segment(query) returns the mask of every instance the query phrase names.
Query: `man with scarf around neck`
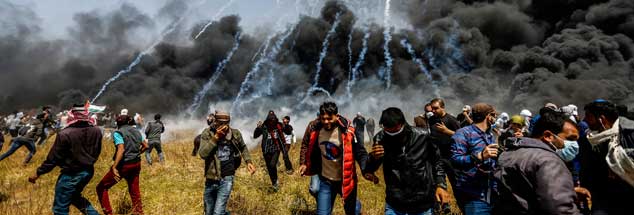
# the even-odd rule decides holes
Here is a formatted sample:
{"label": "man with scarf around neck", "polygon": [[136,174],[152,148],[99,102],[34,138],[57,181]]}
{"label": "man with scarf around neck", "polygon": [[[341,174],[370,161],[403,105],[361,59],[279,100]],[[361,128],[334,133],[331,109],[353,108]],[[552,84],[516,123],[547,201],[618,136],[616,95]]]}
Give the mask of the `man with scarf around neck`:
{"label": "man with scarf around neck", "polygon": [[94,163],[97,161],[101,151],[102,141],[102,134],[100,129],[90,124],[88,114],[83,105],[74,105],[72,109],[69,113],[69,125],[58,133],[45,161],[41,165],[33,176],[29,177],[29,182],[34,183],[41,176],[51,171],[57,166],[61,168],[60,174],[56,182],[54,199],[53,204],[53,214],[68,214],[70,205],[74,206],[84,214],[99,214],[87,199],[83,197],[81,193],[93,176],[94,172]]}
{"label": "man with scarf around neck", "polygon": [[367,153],[362,143],[357,142],[354,136],[354,129],[348,120],[338,114],[338,109],[335,103],[331,102],[324,102],[319,109],[319,120],[309,127],[309,136],[307,141],[302,141],[300,156],[300,161],[299,174],[307,176],[319,175],[319,186],[317,196],[317,206],[316,215],[322,215],[331,214],[337,193],[342,197],[344,210],[346,215],[360,214],[360,203],[357,203],[357,185],[356,166],[355,161],[358,163],[361,170],[365,172],[365,165],[368,159]]}
{"label": "man with scarf around neck", "polygon": [[253,135],[254,139],[262,136],[261,146],[263,155],[271,182],[273,190],[277,192],[279,188],[277,169],[277,163],[281,152],[284,157],[286,170],[292,172],[292,166],[288,157],[288,152],[284,149],[285,137],[283,131],[283,124],[279,120],[273,111],[270,110],[264,123],[258,120],[257,126],[254,131]]}
{"label": "man with scarf around neck", "polygon": [[465,215],[480,214],[491,214],[492,201],[496,197],[493,195],[495,185],[492,179],[492,170],[494,169],[498,152],[498,146],[495,141],[491,126],[495,123],[497,114],[494,107],[488,104],[482,103],[478,103],[473,106],[472,111],[472,118],[474,122],[472,125],[459,129],[452,137],[453,142],[451,146],[451,162],[456,174],[456,182],[453,190],[458,204]]}
{"label": "man with scarf around neck", "polygon": [[450,197],[445,180],[446,175],[443,169],[443,165],[438,148],[432,141],[428,129],[424,129],[410,126],[406,121],[403,113],[399,108],[392,107],[383,111],[380,121],[384,128],[374,136],[374,144],[366,168],[365,178],[373,179],[375,183],[379,182],[373,174],[382,164],[386,186],[385,215],[431,215],[435,204],[448,204]]}
{"label": "man with scarf around neck", "polygon": [[112,135],[115,148],[115,153],[112,158],[114,162],[110,169],[102,179],[97,186],[96,191],[104,213],[105,215],[114,214],[110,203],[108,190],[122,179],[125,179],[128,185],[128,189],[132,202],[132,208],[133,214],[143,214],[139,177],[141,169],[141,154],[148,148],[147,141],[138,129],[134,127],[135,121],[129,115],[122,115],[117,118],[117,124],[118,128]]}
{"label": "man with scarf around neck", "polygon": [[625,117],[620,117],[616,105],[606,100],[598,99],[584,106],[585,114],[584,120],[580,123],[581,133],[579,143],[580,150],[579,158],[581,163],[580,180],[581,186],[589,189],[592,195],[592,214],[631,214],[631,200],[634,195],[634,168],[633,164],[634,150],[634,121]]}

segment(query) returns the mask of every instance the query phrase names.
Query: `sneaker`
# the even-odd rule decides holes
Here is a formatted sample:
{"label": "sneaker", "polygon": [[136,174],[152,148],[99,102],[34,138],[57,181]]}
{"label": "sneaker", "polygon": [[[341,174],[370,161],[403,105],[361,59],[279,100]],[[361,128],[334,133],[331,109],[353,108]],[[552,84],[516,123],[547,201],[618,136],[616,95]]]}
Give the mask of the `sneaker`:
{"label": "sneaker", "polygon": [[279,185],[280,184],[276,183],[272,186],[272,188],[274,192],[278,192],[279,190]]}
{"label": "sneaker", "polygon": [[286,170],[286,174],[291,175],[293,175],[294,171],[292,169],[290,170]]}

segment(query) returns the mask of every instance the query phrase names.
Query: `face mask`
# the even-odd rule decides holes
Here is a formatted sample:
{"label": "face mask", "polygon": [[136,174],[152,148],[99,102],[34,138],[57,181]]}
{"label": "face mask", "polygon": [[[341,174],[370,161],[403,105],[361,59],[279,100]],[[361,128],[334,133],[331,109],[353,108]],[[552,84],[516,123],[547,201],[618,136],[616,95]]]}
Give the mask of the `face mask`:
{"label": "face mask", "polygon": [[427,112],[426,114],[425,112],[425,117],[428,119],[432,118],[434,116],[433,112]]}
{"label": "face mask", "polygon": [[571,161],[575,158],[579,151],[579,149],[578,142],[576,141],[564,140],[564,148],[560,149],[557,149],[556,152],[559,156],[561,158],[565,161],[567,162]]}
{"label": "face mask", "polygon": [[392,133],[388,132],[384,130],[385,134],[387,134],[389,136],[395,136],[399,134],[403,131],[405,126],[401,126],[401,129],[399,131]]}

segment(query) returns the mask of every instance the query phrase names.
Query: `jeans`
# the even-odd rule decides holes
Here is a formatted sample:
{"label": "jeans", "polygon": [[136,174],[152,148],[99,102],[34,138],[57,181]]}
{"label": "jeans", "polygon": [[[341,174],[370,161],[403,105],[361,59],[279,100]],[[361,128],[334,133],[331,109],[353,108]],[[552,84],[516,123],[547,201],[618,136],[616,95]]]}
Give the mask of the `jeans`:
{"label": "jeans", "polygon": [[161,142],[159,141],[150,141],[148,145],[148,147],[149,147],[145,153],[146,160],[148,163],[148,164],[152,165],[152,162],[151,153],[153,149],[156,149],[159,159],[159,163],[160,161],[162,163],[164,160],[164,155],[162,149]]}
{"label": "jeans", "polygon": [[208,180],[205,182],[204,197],[203,195],[204,205],[204,215],[229,215],[228,211],[226,210],[226,206],[230,196],[232,189],[233,184],[234,176],[226,176],[219,181]]}
{"label": "jeans", "polygon": [[[319,178],[320,180],[319,189],[317,197],[317,208],[316,215],[331,215],[333,207],[337,194],[342,195],[342,185],[341,181],[331,181],[327,179],[323,178]],[[351,193],[344,201],[344,210],[346,215],[358,215],[360,212],[361,205],[359,201],[357,201],[357,192],[356,187]]]}
{"label": "jeans", "polygon": [[93,176],[93,170],[87,170],[75,173],[61,173],[58,178],[55,189],[55,193],[53,205],[53,213],[56,215],[65,215],[69,214],[69,206],[72,205],[76,207],[84,214],[95,215],[99,214],[87,199],[82,196],[82,192]]}
{"label": "jeans", "polygon": [[33,156],[36,152],[36,148],[34,142],[32,141],[23,140],[15,138],[14,138],[8,151],[1,155],[0,156],[0,161],[1,161],[13,154],[16,151],[21,147],[24,146],[29,150],[29,153],[23,162],[23,164],[25,164],[29,163]]}
{"label": "jeans", "polygon": [[[143,214],[141,195],[139,184],[139,176],[141,168],[141,162],[134,163],[129,163],[125,164],[120,168],[118,170],[120,175],[122,179],[125,179],[128,185],[128,189],[130,196],[132,200],[133,210],[133,214]],[[109,198],[108,190],[119,182],[115,177],[111,169],[102,179],[99,183],[96,188],[98,197],[100,202],[103,209],[104,214],[108,215],[113,213]]]}
{"label": "jeans", "polygon": [[319,175],[312,175],[310,179],[309,189],[309,193],[316,198],[317,198],[318,192],[319,192],[320,182]]}
{"label": "jeans", "polygon": [[390,205],[386,203],[385,206],[385,215],[432,215],[432,213],[433,209],[431,208],[426,211],[418,213],[406,213],[397,211],[390,206]]}
{"label": "jeans", "polygon": [[492,208],[490,204],[484,201],[480,200],[471,200],[467,201],[463,201],[462,204],[459,200],[460,207],[462,210],[464,215],[486,215],[491,214],[491,212]]}
{"label": "jeans", "polygon": [[361,145],[365,145],[364,140],[364,133],[366,133],[362,130],[355,130],[355,137],[359,144],[360,143]]}
{"label": "jeans", "polygon": [[280,151],[275,151],[277,152],[264,154],[264,158],[269,176],[272,184],[274,186],[278,184],[277,165],[277,163],[279,159]]}

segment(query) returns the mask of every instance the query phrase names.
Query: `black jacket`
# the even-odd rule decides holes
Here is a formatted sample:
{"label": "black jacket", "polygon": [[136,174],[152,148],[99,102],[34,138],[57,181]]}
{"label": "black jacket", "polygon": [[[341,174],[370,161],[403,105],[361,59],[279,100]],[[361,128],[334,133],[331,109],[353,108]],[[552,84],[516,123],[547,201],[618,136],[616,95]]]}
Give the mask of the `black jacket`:
{"label": "black jacket", "polygon": [[93,126],[86,122],[77,122],[62,130],[58,133],[54,143],[46,159],[37,170],[37,174],[40,175],[50,172],[55,166],[59,166],[62,170],[63,173],[72,173],[84,170],[92,171],[94,163],[97,161],[101,152],[102,144],[102,134],[99,128]]}
{"label": "black jacket", "polygon": [[499,199],[494,206],[494,214],[534,214],[538,215],[561,214],[580,214],[574,202],[576,195],[573,184],[572,177],[563,160],[555,153],[555,149],[539,140],[530,138],[522,138],[516,139],[512,138],[512,142],[506,145],[506,151],[500,154],[494,176],[498,183]]}
{"label": "black jacket", "polygon": [[384,157],[378,160],[370,158],[366,167],[366,172],[375,172],[382,163],[386,187],[386,202],[391,206],[400,212],[415,213],[419,213],[427,210],[433,207],[435,200],[434,194],[437,187],[446,188],[445,179],[445,173],[438,148],[432,141],[428,130],[412,127],[407,124],[401,134],[395,137],[387,137],[382,130],[375,135],[374,144],[383,145],[385,152]]}

